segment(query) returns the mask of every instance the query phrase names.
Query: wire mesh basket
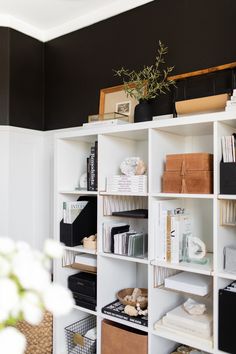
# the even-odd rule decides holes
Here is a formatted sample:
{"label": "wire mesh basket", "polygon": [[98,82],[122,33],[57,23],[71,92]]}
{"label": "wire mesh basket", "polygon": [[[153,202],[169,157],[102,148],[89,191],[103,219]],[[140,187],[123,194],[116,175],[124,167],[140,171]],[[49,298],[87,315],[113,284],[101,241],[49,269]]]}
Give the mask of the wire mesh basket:
{"label": "wire mesh basket", "polygon": [[77,322],[66,327],[65,330],[66,335],[67,343],[68,354],[95,354],[96,352],[96,340],[91,339],[87,337],[86,338],[86,333],[91,329],[96,327],[96,317],[94,316],[89,316]]}

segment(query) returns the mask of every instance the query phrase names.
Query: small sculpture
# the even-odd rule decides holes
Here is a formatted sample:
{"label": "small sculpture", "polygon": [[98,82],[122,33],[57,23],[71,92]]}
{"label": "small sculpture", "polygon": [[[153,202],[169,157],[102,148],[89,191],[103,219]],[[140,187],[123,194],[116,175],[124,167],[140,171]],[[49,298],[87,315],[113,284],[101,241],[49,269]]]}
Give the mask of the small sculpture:
{"label": "small sculpture", "polygon": [[92,250],[96,250],[97,248],[97,234],[93,235],[92,235],[88,237],[85,237],[82,241],[84,248],[90,249]]}
{"label": "small sculpture", "polygon": [[190,259],[197,260],[204,258],[206,254],[206,247],[205,243],[199,238],[190,236],[192,237],[188,237],[188,254]]}
{"label": "small sculpture", "polygon": [[128,176],[139,175],[143,175],[146,171],[146,167],[144,161],[139,158],[141,157],[128,157],[121,163],[120,168],[122,173]]}
{"label": "small sculpture", "polygon": [[183,304],[185,311],[191,315],[201,315],[205,313],[206,311],[206,305],[201,303],[199,303],[194,300],[190,298]]}

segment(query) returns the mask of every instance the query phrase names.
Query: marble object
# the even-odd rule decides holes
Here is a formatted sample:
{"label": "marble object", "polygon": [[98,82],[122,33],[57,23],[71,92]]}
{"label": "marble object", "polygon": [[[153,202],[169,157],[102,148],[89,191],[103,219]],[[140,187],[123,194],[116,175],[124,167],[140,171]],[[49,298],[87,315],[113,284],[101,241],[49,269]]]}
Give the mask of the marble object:
{"label": "marble object", "polygon": [[146,171],[146,167],[144,161],[139,158],[141,157],[128,157],[121,163],[120,167],[121,171],[124,175],[130,176],[137,175],[143,175]]}
{"label": "marble object", "polygon": [[206,311],[206,305],[201,303],[199,303],[194,300],[189,298],[183,305],[185,311],[191,315],[201,315],[205,313]]}
{"label": "marble object", "polygon": [[196,237],[188,237],[188,254],[190,259],[201,259],[205,257],[206,253],[206,246],[205,244],[200,238]]}

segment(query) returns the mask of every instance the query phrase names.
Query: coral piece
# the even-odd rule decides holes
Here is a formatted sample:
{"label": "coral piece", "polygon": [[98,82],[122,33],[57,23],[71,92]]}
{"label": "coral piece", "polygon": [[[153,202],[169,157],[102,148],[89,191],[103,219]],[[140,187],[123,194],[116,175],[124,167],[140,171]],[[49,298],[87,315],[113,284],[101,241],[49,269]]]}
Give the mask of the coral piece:
{"label": "coral piece", "polygon": [[136,316],[138,316],[138,312],[136,308],[130,305],[126,305],[124,309],[124,312],[130,316],[138,317]]}
{"label": "coral piece", "polygon": [[90,249],[92,250],[96,250],[97,248],[97,234],[93,235],[92,235],[88,237],[86,237],[82,240],[84,248]]}
{"label": "coral piece", "polygon": [[199,303],[194,300],[189,298],[183,305],[185,311],[192,315],[201,315],[205,313],[206,311],[206,305],[201,303]]}
{"label": "coral piece", "polygon": [[141,175],[145,173],[146,169],[145,163],[138,157],[128,157],[121,163],[120,168],[122,173],[128,176],[139,175]]}

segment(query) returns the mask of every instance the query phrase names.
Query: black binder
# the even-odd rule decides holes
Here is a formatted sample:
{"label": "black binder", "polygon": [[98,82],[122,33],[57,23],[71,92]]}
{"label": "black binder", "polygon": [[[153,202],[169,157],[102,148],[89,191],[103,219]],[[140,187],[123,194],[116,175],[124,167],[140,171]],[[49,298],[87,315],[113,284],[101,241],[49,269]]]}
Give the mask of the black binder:
{"label": "black binder", "polygon": [[236,312],[236,293],[225,289],[220,289],[219,292],[219,348],[220,350],[228,353],[235,354],[236,352],[235,324]]}
{"label": "black binder", "polygon": [[63,218],[60,223],[60,241],[66,245],[66,246],[73,247],[81,244],[82,239],[89,236],[97,233],[97,197],[89,196],[78,197],[78,201],[88,201],[87,205],[84,208],[72,224],[63,223]]}

